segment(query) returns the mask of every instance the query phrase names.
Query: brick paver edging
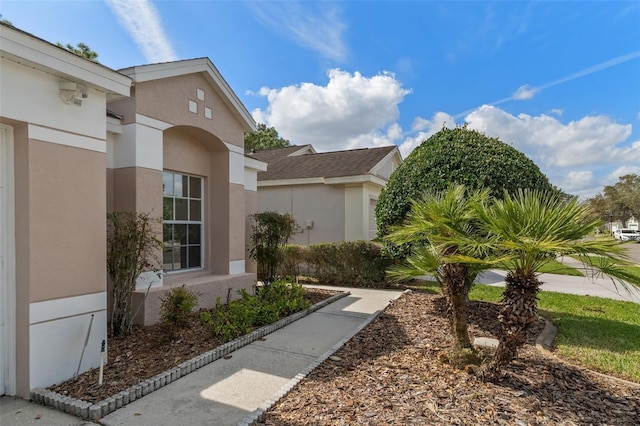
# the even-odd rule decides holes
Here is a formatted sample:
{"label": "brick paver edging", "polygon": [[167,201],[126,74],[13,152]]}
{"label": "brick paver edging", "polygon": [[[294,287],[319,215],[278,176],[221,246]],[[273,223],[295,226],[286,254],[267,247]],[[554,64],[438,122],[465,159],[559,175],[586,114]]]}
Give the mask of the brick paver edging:
{"label": "brick paver edging", "polygon": [[31,401],[50,407],[81,418],[95,421],[172,382],[257,340],[306,316],[350,294],[349,292],[343,292],[330,297],[316,304],[305,310],[296,313],[271,324],[255,330],[251,333],[228,342],[212,350],[191,359],[179,365],[168,371],[159,374],[97,403],[93,403],[70,397],[42,388],[36,388],[31,391]]}
{"label": "brick paver edging", "polygon": [[[264,421],[265,414],[270,409],[280,400],[286,396],[294,387],[316,368],[336,352],[350,340],[367,326],[381,314],[385,310],[379,310],[370,316],[352,332],[323,354],[283,386],[282,388],[250,414],[240,421],[236,426],[251,426],[255,425],[260,421]],[[403,291],[403,294],[411,293],[410,289]]]}

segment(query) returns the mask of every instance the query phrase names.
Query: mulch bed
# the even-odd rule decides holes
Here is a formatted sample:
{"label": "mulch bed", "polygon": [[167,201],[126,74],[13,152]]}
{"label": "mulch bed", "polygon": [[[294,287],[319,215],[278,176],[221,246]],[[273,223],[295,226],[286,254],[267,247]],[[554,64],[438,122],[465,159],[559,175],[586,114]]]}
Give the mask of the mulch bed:
{"label": "mulch bed", "polygon": [[[268,412],[262,425],[279,426],[310,425],[468,425],[489,424],[522,426],[530,425],[640,425],[640,388],[612,380],[538,351],[533,344],[543,322],[538,323],[528,342],[502,377],[493,382],[481,382],[475,375],[440,362],[438,357],[452,342],[442,296],[413,292],[405,295],[386,309],[384,313],[338,351],[334,360],[328,360],[316,369]],[[497,305],[483,302],[472,302],[470,308],[470,332],[475,337],[494,337],[497,329]],[[491,356],[491,350],[485,350],[485,356]]]}
{"label": "mulch bed", "polygon": [[[414,291],[393,302],[379,317],[335,353],[337,358],[327,360],[310,374],[267,413],[262,426],[333,425],[466,425],[489,424],[522,426],[529,425],[638,425],[640,417],[640,387],[612,380],[539,351],[532,345],[543,324],[541,320],[534,328],[528,342],[502,377],[493,382],[482,382],[471,372],[457,369],[440,361],[440,355],[452,344],[445,304],[441,296]],[[109,363],[105,370],[105,385],[97,387],[97,369],[49,389],[87,401],[97,402],[224,343],[202,329],[195,315],[190,327],[171,340],[163,326],[145,327],[125,339],[109,339]],[[483,302],[470,302],[470,331],[473,337],[495,337],[497,329],[497,305]],[[313,289],[308,294],[313,304],[335,293]],[[491,357],[491,350],[484,349],[484,356]]]}
{"label": "mulch bed", "polygon": [[[93,369],[81,374],[75,378],[49,388],[52,391],[90,402],[96,403],[156,375],[169,370],[184,362],[226,343],[223,339],[211,335],[201,324],[198,312],[190,316],[189,326],[171,335],[169,328],[162,324],[135,329],[132,334],[123,338],[110,337],[108,341],[108,363],[104,366],[103,386],[98,385],[99,369]],[[313,304],[333,296],[337,292],[318,289],[307,289],[306,298]]]}

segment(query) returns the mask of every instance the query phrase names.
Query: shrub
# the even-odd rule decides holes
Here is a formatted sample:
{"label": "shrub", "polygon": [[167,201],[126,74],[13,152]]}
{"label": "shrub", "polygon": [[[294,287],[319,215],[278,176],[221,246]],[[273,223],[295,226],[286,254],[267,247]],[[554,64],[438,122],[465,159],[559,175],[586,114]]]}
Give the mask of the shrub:
{"label": "shrub", "polygon": [[161,303],[160,313],[162,321],[174,327],[183,328],[188,324],[189,315],[197,305],[197,296],[193,293],[185,288],[184,284],[183,286],[174,288],[169,291],[166,296],[162,298]]}
{"label": "shrub", "polygon": [[[477,131],[462,127],[452,129],[444,128],[426,140],[412,152],[391,176],[386,186],[381,192],[376,209],[376,218],[379,236],[384,237],[389,233],[392,226],[401,224],[410,208],[410,199],[420,200],[424,191],[438,192],[446,190],[452,184],[463,184],[470,190],[487,188],[491,196],[502,198],[505,190],[512,194],[521,188],[544,190],[554,190],[547,178],[534,163],[521,152],[495,138],[491,138]],[[402,257],[407,254],[407,250],[387,247],[393,256]]]}
{"label": "shrub", "polygon": [[289,213],[283,214],[269,211],[251,215],[254,221],[251,236],[252,245],[249,252],[251,258],[257,262],[257,278],[268,284],[275,281],[282,258],[281,250],[285,246],[293,232],[297,227],[295,221]]}
{"label": "shrub", "polygon": [[379,287],[385,285],[385,272],[390,263],[390,258],[383,253],[379,244],[363,241],[343,241],[345,242],[316,244],[307,247],[289,246],[286,253],[294,258],[285,260],[285,263],[291,263],[298,262],[298,268],[304,263],[310,270],[310,274],[321,282],[328,284],[342,284],[351,286],[370,287]]}
{"label": "shrub", "polygon": [[137,279],[143,271],[149,270],[153,264],[158,262],[157,253],[163,243],[156,237],[159,226],[159,220],[151,218],[149,214],[123,211],[117,211],[107,214],[107,269],[111,284],[111,292],[113,304],[111,315],[111,331],[114,336],[124,336],[131,332],[135,313],[132,308],[132,293],[135,289]]}
{"label": "shrub", "polygon": [[301,285],[293,283],[289,284],[283,281],[275,281],[271,285],[259,287],[254,297],[243,289],[239,291],[240,299],[230,301],[223,305],[218,297],[214,311],[204,311],[199,315],[204,326],[214,335],[223,337],[226,341],[251,332],[254,327],[270,324],[281,318],[309,307],[310,303],[304,298],[306,291]]}

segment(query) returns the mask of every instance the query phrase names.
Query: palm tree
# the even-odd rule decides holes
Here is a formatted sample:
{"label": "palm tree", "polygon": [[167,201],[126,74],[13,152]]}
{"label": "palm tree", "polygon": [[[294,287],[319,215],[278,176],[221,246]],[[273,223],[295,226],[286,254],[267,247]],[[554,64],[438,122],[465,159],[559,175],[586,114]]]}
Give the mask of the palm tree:
{"label": "palm tree", "polygon": [[468,333],[468,315],[469,291],[479,271],[489,268],[490,264],[483,261],[487,254],[486,245],[479,231],[477,215],[472,206],[485,204],[489,197],[487,191],[476,191],[468,194],[463,185],[449,187],[446,191],[435,193],[426,193],[421,201],[411,200],[411,208],[403,225],[396,228],[384,239],[394,244],[410,243],[412,247],[411,254],[406,258],[405,263],[391,267],[389,271],[389,278],[399,281],[429,274],[435,277],[450,307],[452,331],[454,343],[449,356],[450,361],[457,364],[478,361]]}
{"label": "palm tree", "polygon": [[640,284],[640,280],[624,270],[624,265],[629,265],[623,247],[608,237],[587,239],[601,224],[599,220],[594,221],[590,207],[574,198],[568,201],[557,194],[545,192],[523,190],[512,196],[505,194],[504,200],[496,200],[489,206],[477,204],[475,210],[491,240],[494,254],[501,254],[510,259],[511,268],[505,279],[506,286],[502,298],[499,319],[500,324],[499,345],[492,360],[481,369],[481,376],[487,379],[493,378],[517,356],[517,351],[524,343],[527,330],[537,319],[537,295],[542,283],[539,279],[540,267],[559,256],[576,256],[583,262],[586,271],[595,275],[604,274],[623,286],[629,284]]}

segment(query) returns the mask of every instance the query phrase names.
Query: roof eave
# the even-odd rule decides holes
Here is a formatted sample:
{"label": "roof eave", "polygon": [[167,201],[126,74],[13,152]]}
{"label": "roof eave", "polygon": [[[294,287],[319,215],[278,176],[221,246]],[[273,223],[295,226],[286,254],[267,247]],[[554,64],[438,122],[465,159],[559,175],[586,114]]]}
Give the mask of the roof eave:
{"label": "roof eave", "polygon": [[13,27],[0,25],[0,57],[67,80],[79,82],[99,91],[106,93],[108,100],[130,96],[130,90],[132,83],[131,78],[105,66],[91,61],[68,51],[47,41]]}

